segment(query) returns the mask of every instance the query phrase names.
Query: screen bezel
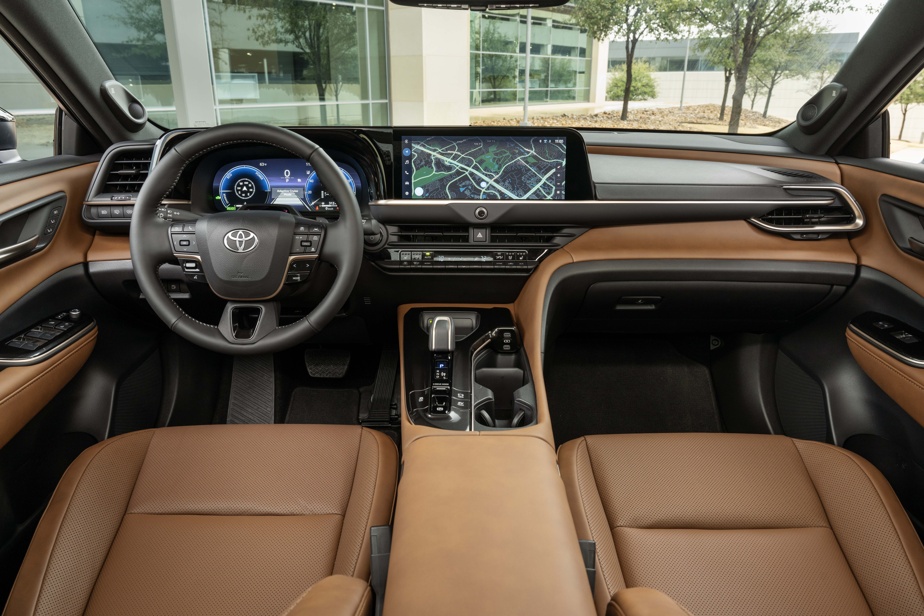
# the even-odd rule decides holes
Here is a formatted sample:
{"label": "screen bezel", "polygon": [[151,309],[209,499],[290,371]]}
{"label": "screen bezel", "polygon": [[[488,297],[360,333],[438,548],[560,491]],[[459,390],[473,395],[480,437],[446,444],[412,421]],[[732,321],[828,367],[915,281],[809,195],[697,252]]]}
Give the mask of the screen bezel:
{"label": "screen bezel", "polygon": [[[402,143],[405,137],[562,137],[566,140],[565,199],[531,200],[509,199],[494,200],[509,203],[539,202],[546,203],[561,203],[570,201],[594,199],[594,195],[585,143],[580,133],[572,129],[544,127],[459,127],[394,128],[392,188],[393,198],[407,203],[426,202],[425,198],[405,198],[401,189]],[[439,201],[465,201],[460,199],[439,199]]]}

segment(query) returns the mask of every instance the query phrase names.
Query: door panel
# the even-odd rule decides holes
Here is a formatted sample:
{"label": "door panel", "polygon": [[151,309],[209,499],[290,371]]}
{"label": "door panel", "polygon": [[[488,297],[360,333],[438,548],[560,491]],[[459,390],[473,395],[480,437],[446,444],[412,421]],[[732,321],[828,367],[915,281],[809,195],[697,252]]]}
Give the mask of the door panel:
{"label": "door panel", "polygon": [[853,357],[868,376],[886,393],[919,423],[924,425],[924,369],[908,365],[890,356],[851,330],[846,330],[847,342]]}
{"label": "door panel", "polygon": [[74,377],[87,361],[96,343],[97,331],[94,329],[65,349],[39,364],[19,367],[9,367],[0,371],[0,448],[11,439]]}
{"label": "door panel", "polygon": [[858,256],[861,265],[876,269],[891,276],[915,291],[919,295],[924,296],[924,261],[902,250],[893,239],[880,209],[880,202],[892,203],[896,199],[915,207],[924,208],[924,183],[852,165],[842,165],[843,184],[854,196],[864,209],[867,216],[867,226],[851,238],[851,244]]}
{"label": "door panel", "polygon": [[[46,198],[63,195],[65,203],[58,228],[50,242],[42,249],[20,260],[0,266],[0,314],[33,288],[54,274],[72,265],[85,262],[87,252],[92,242],[93,233],[82,224],[80,213],[81,205],[97,163],[88,163],[0,185],[0,248],[17,243],[4,237],[4,227],[10,228],[12,236],[20,223],[25,230],[31,216],[29,207],[37,203],[40,211],[49,205],[41,205]],[[18,163],[9,166],[15,167]]]}

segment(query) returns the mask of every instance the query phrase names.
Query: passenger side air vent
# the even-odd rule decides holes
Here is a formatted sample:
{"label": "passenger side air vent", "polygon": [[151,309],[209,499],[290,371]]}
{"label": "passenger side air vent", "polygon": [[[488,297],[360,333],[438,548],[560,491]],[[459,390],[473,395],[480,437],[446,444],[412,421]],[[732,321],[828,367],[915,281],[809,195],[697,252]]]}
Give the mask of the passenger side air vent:
{"label": "passenger side air vent", "polygon": [[138,194],[148,174],[151,160],[152,147],[130,148],[126,147],[116,151],[108,161],[107,174],[99,192],[109,194]]}
{"label": "passenger side air vent", "polygon": [[554,226],[491,226],[490,240],[492,244],[544,245],[557,245],[562,239],[566,240],[574,237],[575,233],[565,228]]}
{"label": "passenger side air vent", "polygon": [[865,223],[863,211],[850,193],[839,185],[814,186],[809,185],[783,187],[793,198],[793,204],[777,207],[758,217],[751,218],[750,222],[764,230],[788,235],[794,239],[821,239],[831,233],[853,231],[861,229]]}
{"label": "passenger side air vent", "polygon": [[411,226],[389,227],[389,234],[394,244],[422,244],[426,245],[443,244],[460,244],[469,242],[469,230],[468,226],[452,225],[415,225]]}
{"label": "passenger side air vent", "polygon": [[781,227],[808,227],[820,225],[829,225],[848,226],[856,221],[856,214],[847,206],[836,205],[831,207],[821,208],[802,208],[798,207],[788,208],[779,208],[759,218],[765,224]]}

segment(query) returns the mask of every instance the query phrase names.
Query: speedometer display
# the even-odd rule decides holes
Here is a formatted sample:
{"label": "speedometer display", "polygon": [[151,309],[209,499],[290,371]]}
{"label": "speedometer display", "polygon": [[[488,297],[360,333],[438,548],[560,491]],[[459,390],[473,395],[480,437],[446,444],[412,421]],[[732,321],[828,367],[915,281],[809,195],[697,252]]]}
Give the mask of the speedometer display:
{"label": "speedometer display", "polygon": [[[216,210],[226,211],[263,206],[284,206],[296,213],[336,213],[339,208],[334,198],[325,188],[311,165],[301,159],[266,159],[235,162],[221,167],[216,174],[213,183],[213,196]],[[337,163],[354,194],[357,194],[361,177],[351,165]]]}

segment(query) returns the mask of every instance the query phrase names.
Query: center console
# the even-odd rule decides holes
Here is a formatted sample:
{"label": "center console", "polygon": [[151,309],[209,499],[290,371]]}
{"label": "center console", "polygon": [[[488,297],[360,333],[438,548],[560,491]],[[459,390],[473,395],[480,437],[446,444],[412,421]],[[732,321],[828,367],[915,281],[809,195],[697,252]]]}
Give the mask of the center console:
{"label": "center console", "polygon": [[413,424],[455,431],[494,431],[524,427],[536,424],[536,394],[527,358],[522,346],[520,335],[508,310],[503,308],[465,309],[444,308],[438,309],[413,308],[404,315],[403,348],[408,417]]}

